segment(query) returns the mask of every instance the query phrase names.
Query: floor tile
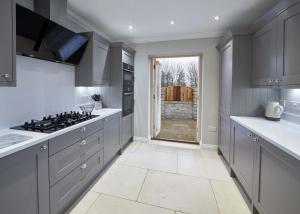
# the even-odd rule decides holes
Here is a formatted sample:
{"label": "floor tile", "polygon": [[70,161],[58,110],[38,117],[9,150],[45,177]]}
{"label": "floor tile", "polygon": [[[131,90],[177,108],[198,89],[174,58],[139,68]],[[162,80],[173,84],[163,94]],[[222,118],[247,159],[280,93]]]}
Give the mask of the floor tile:
{"label": "floor tile", "polygon": [[123,163],[126,165],[156,170],[161,171],[176,173],[177,171],[177,163],[178,157],[177,159],[177,154],[173,153],[159,152],[150,150],[148,151],[142,151],[134,153],[131,154],[127,156],[126,161]]}
{"label": "floor tile", "polygon": [[101,194],[94,192],[91,191],[87,193],[81,200],[71,211],[69,214],[85,214],[92,205],[96,200],[99,196]]}
{"label": "floor tile", "polygon": [[135,142],[130,143],[125,149],[123,152],[123,154],[126,154],[134,152],[141,143],[142,142],[138,142],[134,141]]}
{"label": "floor tile", "polygon": [[148,170],[139,168],[122,165],[115,164],[106,172],[94,186],[92,189],[92,191],[120,197],[133,200],[136,200]]}
{"label": "floor tile", "polygon": [[251,213],[248,207],[240,193],[235,184],[230,182],[218,181],[212,180],[211,182],[212,186],[218,205],[220,212],[220,214],[249,214]]}
{"label": "floor tile", "polygon": [[232,181],[232,179],[229,174],[224,164],[221,159],[207,158],[193,156],[187,155],[183,155],[179,154],[178,157],[178,173],[181,174],[193,176],[206,178],[220,180],[228,181]]}
{"label": "floor tile", "polygon": [[208,179],[202,179],[186,176],[168,173],[159,172],[155,171],[149,171],[146,178],[138,199],[138,201],[156,206],[168,208],[173,210],[185,212],[189,213],[206,214],[218,214],[218,208]]}
{"label": "floor tile", "polygon": [[92,207],[88,210],[87,214],[174,214],[174,211],[169,210],[152,206],[136,202],[104,195],[101,195],[95,202]]}

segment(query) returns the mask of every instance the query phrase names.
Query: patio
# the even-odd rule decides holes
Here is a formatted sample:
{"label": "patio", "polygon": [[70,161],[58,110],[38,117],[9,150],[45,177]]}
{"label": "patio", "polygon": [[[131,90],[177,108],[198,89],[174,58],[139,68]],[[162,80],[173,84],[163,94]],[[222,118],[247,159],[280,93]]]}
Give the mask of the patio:
{"label": "patio", "polygon": [[185,141],[197,143],[196,128],[197,127],[196,120],[188,119],[179,119],[181,120],[175,119],[166,119],[162,118],[161,123],[161,130],[157,136],[156,137],[156,138],[163,139],[179,141]]}

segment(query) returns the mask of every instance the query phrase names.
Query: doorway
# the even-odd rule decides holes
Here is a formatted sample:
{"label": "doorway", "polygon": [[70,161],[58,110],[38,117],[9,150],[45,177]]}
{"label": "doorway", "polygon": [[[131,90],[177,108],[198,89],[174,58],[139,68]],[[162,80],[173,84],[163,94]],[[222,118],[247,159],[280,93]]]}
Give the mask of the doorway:
{"label": "doorway", "polygon": [[201,55],[196,56],[158,57],[151,58],[151,76],[152,96],[151,100],[152,124],[152,138],[155,139],[188,143],[199,144],[200,140],[200,120],[201,113],[200,109],[201,103]]}

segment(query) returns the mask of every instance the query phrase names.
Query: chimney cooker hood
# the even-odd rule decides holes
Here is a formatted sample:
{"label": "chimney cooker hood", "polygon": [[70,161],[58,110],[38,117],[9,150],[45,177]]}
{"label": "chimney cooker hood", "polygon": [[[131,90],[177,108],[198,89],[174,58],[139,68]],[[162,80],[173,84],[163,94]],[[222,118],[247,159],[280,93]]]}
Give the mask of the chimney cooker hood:
{"label": "chimney cooker hood", "polygon": [[20,55],[52,61],[78,65],[88,42],[88,38],[80,34],[77,34],[54,22],[28,9],[17,4],[16,7],[16,50],[18,55]]}

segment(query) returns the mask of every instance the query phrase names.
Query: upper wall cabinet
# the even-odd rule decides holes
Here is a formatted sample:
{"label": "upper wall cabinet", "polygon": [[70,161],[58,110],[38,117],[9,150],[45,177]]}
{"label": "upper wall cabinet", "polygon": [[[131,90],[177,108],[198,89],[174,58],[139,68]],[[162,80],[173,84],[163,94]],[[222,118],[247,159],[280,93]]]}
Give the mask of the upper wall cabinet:
{"label": "upper wall cabinet", "polygon": [[[300,62],[299,58],[300,54],[300,45],[299,41],[300,35],[300,3],[294,4],[291,0],[291,5],[287,4],[278,4],[270,11],[276,14],[271,21],[255,33],[254,38],[254,44],[253,84],[257,86],[286,86],[293,87],[300,85]],[[269,11],[266,15],[268,18]],[[265,22],[267,20],[261,19]]]}
{"label": "upper wall cabinet", "polygon": [[0,58],[0,86],[16,86],[16,46],[15,48],[16,42],[15,37],[16,33],[15,24],[15,0],[0,0],[0,25],[2,30],[0,38],[0,47],[2,51]]}
{"label": "upper wall cabinet", "polygon": [[87,47],[79,65],[76,68],[76,72],[75,85],[78,86],[90,87],[97,86],[108,85],[110,81],[110,62],[109,43],[99,36],[92,32],[83,34],[89,37],[89,41]]}
{"label": "upper wall cabinet", "polygon": [[300,44],[299,40],[300,36],[300,4],[297,5],[287,10],[280,15],[278,19],[279,24],[278,39],[278,71],[280,72],[282,81],[282,85],[300,85]]}
{"label": "upper wall cabinet", "polygon": [[253,77],[254,85],[260,86],[263,85],[271,85],[275,84],[277,77],[276,61],[277,55],[277,20],[275,20],[265,26],[254,35],[253,42],[253,58],[254,62],[253,71]]}

